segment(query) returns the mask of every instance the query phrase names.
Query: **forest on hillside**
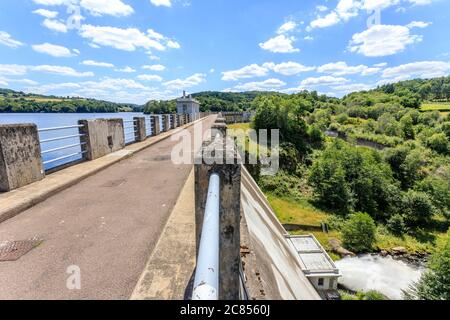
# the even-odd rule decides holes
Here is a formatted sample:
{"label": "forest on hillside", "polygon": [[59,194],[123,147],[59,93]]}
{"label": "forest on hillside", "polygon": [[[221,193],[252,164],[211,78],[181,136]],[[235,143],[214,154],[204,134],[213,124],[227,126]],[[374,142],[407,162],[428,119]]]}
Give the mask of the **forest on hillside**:
{"label": "forest on hillside", "polygon": [[0,113],[14,113],[18,112],[27,113],[39,112],[50,113],[110,113],[121,112],[142,111],[142,107],[131,104],[122,104],[92,99],[88,99],[65,97],[47,96],[43,95],[29,94],[6,89],[0,89]]}
{"label": "forest on hillside", "polygon": [[[450,206],[450,119],[447,104],[440,104],[441,111],[427,111],[422,109],[423,101],[446,100],[444,93],[449,77],[430,80],[415,80],[380,87],[374,90],[349,94],[341,99],[327,98],[307,91],[291,95],[273,95],[256,97],[251,106],[256,112],[251,125],[254,129],[280,129],[280,169],[275,176],[260,176],[257,168],[249,166],[251,172],[275,209],[282,223],[302,225],[309,221],[316,223],[327,223],[331,230],[329,234],[317,233],[318,238],[327,249],[331,249],[329,240],[336,237],[345,248],[356,253],[388,251],[398,247],[405,248],[410,256],[433,253],[432,261],[440,261],[435,273],[429,274],[424,281],[432,282],[439,278],[439,288],[435,283],[433,297],[448,297],[450,261],[448,255],[439,255],[438,243],[444,243],[444,247],[449,248]],[[411,298],[430,298],[430,287],[422,282],[405,294]],[[436,83],[442,84],[439,90],[426,88],[433,88]]]}

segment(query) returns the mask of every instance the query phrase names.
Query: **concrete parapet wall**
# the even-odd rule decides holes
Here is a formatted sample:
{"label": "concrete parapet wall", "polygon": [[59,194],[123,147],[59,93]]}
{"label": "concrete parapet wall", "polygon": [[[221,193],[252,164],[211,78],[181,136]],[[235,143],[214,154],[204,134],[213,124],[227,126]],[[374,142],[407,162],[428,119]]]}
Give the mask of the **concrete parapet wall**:
{"label": "concrete parapet wall", "polygon": [[79,120],[79,124],[84,126],[80,127],[80,134],[84,134],[86,136],[81,137],[81,142],[86,142],[86,152],[84,156],[86,160],[93,160],[119,150],[125,147],[124,126],[123,119],[95,119],[93,120]]}
{"label": "concrete parapet wall", "polygon": [[5,192],[10,191],[40,180],[44,178],[45,174],[41,157],[41,151],[38,133],[36,125],[32,124],[18,124],[16,125],[0,125],[0,192]]}
{"label": "concrete parapet wall", "polygon": [[146,126],[145,117],[134,117],[135,137],[136,142],[141,142],[145,140],[146,138]]}
{"label": "concrete parapet wall", "polygon": [[[219,299],[222,300],[238,300],[240,297],[240,271],[240,215],[241,167],[238,163],[237,153],[233,148],[225,151],[225,139],[218,138],[209,143],[205,142],[200,153],[196,155],[195,166],[195,195],[196,247],[198,252],[202,231],[203,221],[210,177],[211,173],[217,173],[220,177],[219,216]],[[221,154],[220,159],[216,155]]]}

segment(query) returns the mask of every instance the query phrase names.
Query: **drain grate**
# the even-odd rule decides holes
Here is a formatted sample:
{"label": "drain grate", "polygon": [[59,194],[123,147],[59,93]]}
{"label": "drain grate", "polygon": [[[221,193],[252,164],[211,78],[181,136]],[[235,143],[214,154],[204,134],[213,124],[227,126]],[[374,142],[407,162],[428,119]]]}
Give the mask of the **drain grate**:
{"label": "drain grate", "polygon": [[34,238],[29,240],[13,241],[8,241],[0,242],[0,262],[5,261],[16,261],[21,257],[26,254],[34,248],[41,244],[43,240],[38,239]]}

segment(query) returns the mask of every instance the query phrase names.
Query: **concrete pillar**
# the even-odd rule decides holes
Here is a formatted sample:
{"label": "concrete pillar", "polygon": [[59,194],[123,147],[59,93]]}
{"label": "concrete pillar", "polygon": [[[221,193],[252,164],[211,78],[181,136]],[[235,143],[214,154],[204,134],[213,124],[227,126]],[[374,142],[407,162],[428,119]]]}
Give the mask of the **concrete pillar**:
{"label": "concrete pillar", "polygon": [[149,117],[152,119],[151,120],[152,130],[152,135],[154,136],[159,135],[161,130],[160,129],[160,125],[159,116],[153,115]]}
{"label": "concrete pillar", "polygon": [[13,125],[0,125],[0,192],[7,192],[21,187],[43,179],[45,175],[41,155],[41,150],[37,128],[35,124],[15,124]]}
{"label": "concrete pillar", "polygon": [[170,115],[166,115],[168,114],[164,115],[163,114],[162,119],[164,128],[164,132],[166,132],[170,130],[171,129],[170,120]]}
{"label": "concrete pillar", "polygon": [[171,121],[171,128],[174,129],[178,127],[177,122],[177,118],[176,114],[172,114],[170,115]]}
{"label": "concrete pillar", "polygon": [[[219,174],[220,178],[220,210],[219,259],[220,263],[219,268],[219,299],[224,300],[238,300],[239,296],[240,282],[239,277],[240,255],[240,220],[241,168],[237,161],[236,150],[225,150],[225,144],[223,139],[216,139],[213,143],[205,142],[195,162],[195,210],[196,240],[197,256],[202,231],[203,219],[206,202],[210,174],[214,172]],[[224,154],[219,159],[215,159],[215,155],[220,154]],[[235,160],[231,165],[230,158]],[[215,154],[210,150],[216,150]]]}
{"label": "concrete pillar", "polygon": [[134,117],[135,137],[136,142],[141,142],[145,140],[146,138],[146,128],[145,117]]}
{"label": "concrete pillar", "polygon": [[183,114],[183,123],[186,124],[188,123],[188,115],[187,114]]}
{"label": "concrete pillar", "polygon": [[103,119],[83,120],[79,120],[78,124],[83,126],[79,128],[79,133],[85,135],[80,138],[81,143],[86,143],[85,148],[86,153],[82,156],[87,160],[93,160],[124,148],[125,144],[124,128],[123,119],[119,118],[114,119]]}
{"label": "concrete pillar", "polygon": [[178,114],[177,117],[178,126],[183,126],[184,124],[184,116],[180,114]]}

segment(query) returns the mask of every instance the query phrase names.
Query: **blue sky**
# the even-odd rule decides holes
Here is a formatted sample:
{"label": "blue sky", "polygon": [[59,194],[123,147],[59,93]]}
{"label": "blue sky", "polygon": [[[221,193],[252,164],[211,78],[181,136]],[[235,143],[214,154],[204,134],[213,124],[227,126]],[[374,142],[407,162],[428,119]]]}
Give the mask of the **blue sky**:
{"label": "blue sky", "polygon": [[209,90],[226,91],[271,90],[292,93],[305,89],[340,97],[351,91],[373,88],[383,83],[413,78],[425,78],[450,74],[450,42],[448,38],[450,11],[450,1],[442,0],[322,0],[318,1],[280,0],[24,0],[0,0],[0,87],[35,93],[89,97],[120,102],[143,103],[151,99],[165,99],[179,96],[183,90],[194,92]]}

